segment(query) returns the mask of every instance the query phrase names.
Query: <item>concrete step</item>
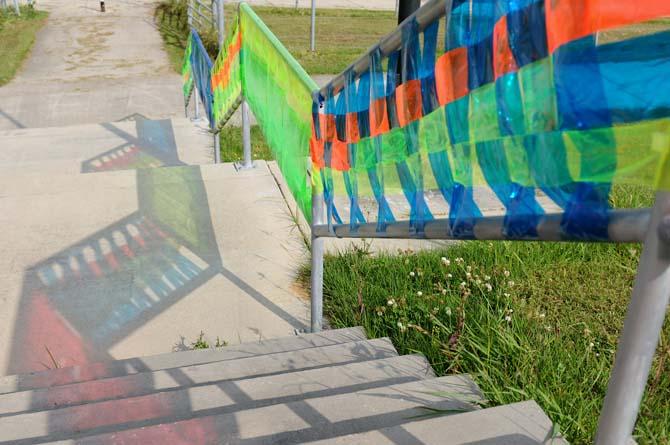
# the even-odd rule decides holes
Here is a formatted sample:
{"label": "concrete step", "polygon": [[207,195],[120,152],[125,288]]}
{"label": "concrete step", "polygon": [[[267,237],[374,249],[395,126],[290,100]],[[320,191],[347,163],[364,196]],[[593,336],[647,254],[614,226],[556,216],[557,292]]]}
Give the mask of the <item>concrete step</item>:
{"label": "concrete step", "polygon": [[143,373],[33,390],[0,395],[0,416],[24,412],[45,410],[83,404],[90,402],[133,397],[161,391],[173,390],[231,380],[245,379],[336,365],[394,357],[397,353],[390,340],[386,338],[339,344],[250,357]]}
{"label": "concrete step", "polygon": [[297,444],[313,440],[372,430],[411,422],[418,416],[426,414],[428,407],[455,413],[477,409],[476,403],[482,401],[480,391],[467,375],[459,375],[423,380],[348,393],[302,400],[216,415],[199,417],[187,420],[131,429],[61,441],[58,445],[101,445],[113,443],[122,443],[128,445],[143,445],[152,443],[206,445],[243,443],[260,444]]}
{"label": "concrete step", "polygon": [[185,118],[150,120],[140,118],[134,121],[128,121],[60,127],[31,128],[0,131],[0,173],[33,172],[51,175],[61,173],[83,173],[166,166],[208,164],[213,162],[213,137],[204,123],[195,123]]}
{"label": "concrete step", "polygon": [[310,442],[313,445],[365,444],[386,445],[408,444],[443,445],[560,445],[568,443],[556,433],[552,422],[534,401],[528,401],[455,415],[435,417],[356,434],[346,435]]}
{"label": "concrete step", "polygon": [[85,365],[0,377],[0,394],[28,391],[103,379],[111,379],[184,367],[215,362],[218,363],[255,357],[272,356],[291,351],[301,351],[366,340],[366,336],[362,328],[356,327],[286,337],[211,349],[183,351],[115,361],[93,363]]}
{"label": "concrete step", "polygon": [[62,440],[77,434],[105,433],[124,429],[187,419],[205,415],[219,414],[325,396],[349,393],[366,389],[381,387],[435,377],[424,356],[408,355],[322,368],[240,380],[234,380],[173,391],[155,393],[143,396],[101,402],[4,417],[0,417],[0,442],[11,441]]}

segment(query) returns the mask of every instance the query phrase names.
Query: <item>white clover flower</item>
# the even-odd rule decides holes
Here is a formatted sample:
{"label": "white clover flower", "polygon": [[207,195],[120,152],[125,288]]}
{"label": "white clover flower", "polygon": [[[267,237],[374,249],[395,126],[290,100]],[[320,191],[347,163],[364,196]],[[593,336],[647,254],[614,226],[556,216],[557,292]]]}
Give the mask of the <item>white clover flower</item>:
{"label": "white clover flower", "polygon": [[459,286],[462,288],[465,288],[467,284],[465,283],[467,282],[461,282]]}
{"label": "white clover flower", "polygon": [[442,289],[441,293],[444,295],[448,294],[447,293],[447,289]]}
{"label": "white clover flower", "polygon": [[468,272],[471,272],[472,271],[472,267],[468,265],[466,268],[467,273]]}
{"label": "white clover flower", "polygon": [[510,272],[508,270],[504,270],[503,274],[505,277],[509,277],[510,276]]}
{"label": "white clover flower", "polygon": [[509,322],[507,323],[511,322],[511,318],[512,319],[510,315],[506,315],[508,316],[504,316],[506,317],[504,318],[506,322]]}
{"label": "white clover flower", "polygon": [[592,348],[596,345],[592,342],[589,343],[589,348]]}
{"label": "white clover flower", "polygon": [[454,276],[450,273],[448,273],[447,275],[447,279],[448,277],[449,279],[453,277]]}
{"label": "white clover flower", "polygon": [[445,257],[443,257],[442,256],[441,261],[444,265],[449,266],[451,262],[450,261],[450,260]]}
{"label": "white clover flower", "polygon": [[485,281],[490,281],[491,279],[491,277],[487,275],[485,275],[484,278]]}
{"label": "white clover flower", "polygon": [[473,278],[472,277],[472,274],[469,272],[466,273],[466,278],[469,279]]}
{"label": "white clover flower", "polygon": [[415,276],[415,272],[414,271],[410,271],[409,274],[410,277],[414,277]]}
{"label": "white clover flower", "polygon": [[482,284],[482,280],[480,279],[478,279],[474,282],[478,285],[481,285]]}
{"label": "white clover flower", "polygon": [[512,287],[515,285],[515,282],[510,280],[508,283],[509,286]]}
{"label": "white clover flower", "polygon": [[417,296],[421,297],[423,295],[422,291],[417,291]]}
{"label": "white clover flower", "polygon": [[397,304],[396,303],[394,299],[390,299],[387,301],[387,305],[389,306],[393,306]]}
{"label": "white clover flower", "polygon": [[511,294],[507,293],[502,294],[504,295],[504,297],[508,298],[511,296],[509,295]]}
{"label": "white clover flower", "polygon": [[447,316],[451,316],[452,314],[451,308],[450,307],[446,307],[445,312]]}
{"label": "white clover flower", "polygon": [[382,316],[383,314],[384,313],[380,310],[379,310],[376,312],[378,316]]}
{"label": "white clover flower", "polygon": [[540,318],[545,318],[546,316],[546,314],[544,313],[542,313],[540,314],[539,315]]}
{"label": "white clover flower", "polygon": [[492,288],[491,284],[487,283],[486,282],[485,287],[488,292],[492,291],[493,288]]}

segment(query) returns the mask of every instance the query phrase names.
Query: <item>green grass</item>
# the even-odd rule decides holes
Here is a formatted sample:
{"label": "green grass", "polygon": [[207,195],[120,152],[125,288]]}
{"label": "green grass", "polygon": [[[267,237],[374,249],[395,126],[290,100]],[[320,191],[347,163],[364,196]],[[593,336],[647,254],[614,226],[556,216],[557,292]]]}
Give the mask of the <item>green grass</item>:
{"label": "green grass", "polygon": [[9,82],[15,75],[26,57],[29,53],[35,40],[36,33],[46,21],[47,13],[42,11],[34,10],[32,7],[24,6],[21,9],[21,15],[17,16],[13,13],[13,9],[0,10],[0,86]]}
{"label": "green grass", "polygon": [[[163,0],[157,6],[154,12],[154,17],[159,31],[163,39],[165,49],[173,69],[177,72],[181,74],[185,48],[189,33],[186,11],[187,0]],[[218,42],[216,34],[214,30],[208,30],[205,32],[200,32],[201,39],[212,59],[216,56],[218,46]]]}
{"label": "green grass", "polygon": [[[316,52],[312,53],[309,48],[310,42],[310,10],[303,8],[253,7],[255,11],[309,74],[335,74],[340,72],[388,33],[397,26],[394,12],[336,9],[318,9],[316,24]],[[156,10],[156,19],[165,43],[166,50],[176,71],[181,72],[183,54],[188,33],[186,22],[184,0],[164,0]],[[227,6],[225,10],[225,22],[229,24],[236,14],[236,6]],[[210,42],[208,49],[212,55],[216,50],[210,50],[210,45],[215,45],[216,36],[212,34],[203,37],[204,43]]]}
{"label": "green grass", "polygon": [[[221,160],[224,162],[234,162],[242,160],[242,131],[240,127],[224,126],[220,133],[221,149]],[[271,149],[267,144],[264,138],[260,127],[256,126],[252,126],[251,130],[252,150],[252,159],[269,160],[274,159]]]}
{"label": "green grass", "polygon": [[255,7],[255,11],[309,74],[337,74],[343,70],[383,37],[396,27],[397,20],[394,12],[335,9],[318,9],[316,17],[316,52],[312,53],[309,48],[310,40],[310,9]]}
{"label": "green grass", "polygon": [[[639,260],[640,245],[629,245],[516,242],[473,242],[456,243],[444,250],[372,256],[364,248],[326,257],[324,272],[325,313],[334,328],[363,325],[370,337],[390,336],[400,353],[424,353],[439,374],[470,373],[484,392],[490,406],[532,399],[537,401],[572,444],[584,444],[592,442],[602,404],[618,338]],[[670,411],[667,406],[670,395],[670,322],[666,322],[636,430],[639,444],[667,444],[670,436]],[[618,190],[615,194],[617,203],[638,205],[650,202],[651,194]],[[302,284],[308,288],[309,269],[307,265],[301,272]]]}

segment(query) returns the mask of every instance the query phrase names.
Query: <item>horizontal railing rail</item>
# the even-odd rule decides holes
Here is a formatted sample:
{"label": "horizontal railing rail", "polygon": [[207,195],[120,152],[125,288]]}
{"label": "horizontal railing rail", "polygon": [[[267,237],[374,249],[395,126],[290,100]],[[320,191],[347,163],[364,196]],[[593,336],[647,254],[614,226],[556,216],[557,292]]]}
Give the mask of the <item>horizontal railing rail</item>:
{"label": "horizontal railing rail", "polygon": [[[545,214],[538,226],[538,236],[533,238],[519,237],[504,232],[504,215],[482,217],[474,221],[473,233],[469,236],[464,236],[454,233],[452,229],[454,222],[449,219],[434,219],[425,223],[424,231],[420,233],[413,232],[408,221],[387,223],[384,231],[379,231],[377,223],[362,224],[354,228],[347,224],[333,225],[322,224],[313,226],[313,234],[318,237],[353,238],[408,239],[462,240],[476,239],[486,241],[500,241],[504,240],[523,241],[561,241],[582,242],[586,240],[577,236],[567,236],[561,228],[563,213]],[[648,231],[651,217],[651,209],[625,209],[609,211],[608,238],[588,241],[620,243],[639,243],[643,242]]]}

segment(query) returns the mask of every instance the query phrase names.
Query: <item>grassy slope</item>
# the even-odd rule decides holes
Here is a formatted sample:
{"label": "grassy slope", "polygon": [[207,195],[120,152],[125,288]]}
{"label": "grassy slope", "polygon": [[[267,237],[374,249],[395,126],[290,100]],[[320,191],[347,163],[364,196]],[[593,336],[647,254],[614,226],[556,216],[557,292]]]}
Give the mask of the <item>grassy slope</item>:
{"label": "grassy slope", "polygon": [[253,8],[309,74],[335,74],[340,72],[396,27],[396,18],[394,12],[384,11],[371,11],[336,9],[317,9],[316,30],[316,54],[309,51],[310,19],[310,11],[306,9],[276,8]]}
{"label": "grassy slope", "polygon": [[[438,373],[471,373],[493,405],[535,399],[574,444],[591,443],[608,381],[617,340],[632,287],[640,252],[640,245],[578,244],[556,243],[465,242],[444,250],[373,257],[360,250],[327,257],[325,267],[325,312],[334,327],[363,325],[370,336],[390,336],[401,353],[421,352],[427,356]],[[666,321],[636,432],[640,444],[667,444],[670,436],[670,410],[666,407],[670,396],[670,321]],[[615,194],[618,205],[640,205],[650,202],[650,193],[620,193]],[[304,285],[309,286],[308,270],[304,269],[301,276]],[[442,256],[450,261],[449,267],[443,263]]]}
{"label": "grassy slope", "polygon": [[23,7],[20,18],[7,11],[0,11],[0,86],[8,83],[14,76],[20,67],[23,61],[29,53],[34,41],[37,32],[45,22],[48,13],[41,11],[36,11],[31,8]]}

